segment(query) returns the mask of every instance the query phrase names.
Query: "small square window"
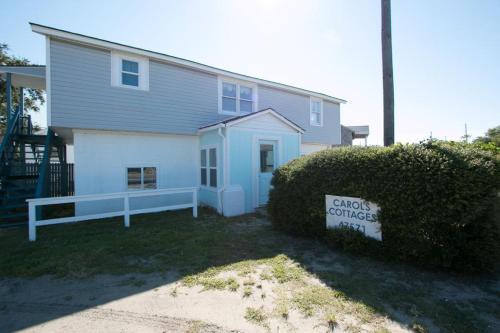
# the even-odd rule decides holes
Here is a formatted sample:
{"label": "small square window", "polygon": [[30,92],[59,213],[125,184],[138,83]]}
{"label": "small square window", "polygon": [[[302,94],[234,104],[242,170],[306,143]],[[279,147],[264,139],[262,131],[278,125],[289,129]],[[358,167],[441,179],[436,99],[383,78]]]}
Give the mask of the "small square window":
{"label": "small square window", "polygon": [[125,60],[127,59],[122,59],[122,66],[121,81],[122,85],[137,87],[139,87],[139,63],[135,61]]}
{"label": "small square window", "polygon": [[149,58],[126,53],[122,53],[117,51],[111,51],[111,86],[123,88],[132,88],[130,89],[149,91],[149,66]]}
{"label": "small square window", "polygon": [[157,189],[157,167],[133,167],[131,168],[127,168],[127,188],[130,190],[137,190],[146,189],[150,190],[153,189]]}

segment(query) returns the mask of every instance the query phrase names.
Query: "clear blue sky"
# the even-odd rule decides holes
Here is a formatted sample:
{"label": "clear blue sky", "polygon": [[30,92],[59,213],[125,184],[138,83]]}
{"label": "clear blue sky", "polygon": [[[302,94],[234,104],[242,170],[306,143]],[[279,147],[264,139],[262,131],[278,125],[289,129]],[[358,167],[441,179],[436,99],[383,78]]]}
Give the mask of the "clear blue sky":
{"label": "clear blue sky", "polygon": [[[382,144],[382,97],[380,31],[380,0],[311,1],[269,0],[243,1],[109,1],[101,0],[67,1],[11,1],[3,3],[0,24],[0,42],[8,43],[13,54],[25,57],[36,63],[45,64],[45,45],[42,37],[31,32],[28,25],[29,21],[170,54],[237,72],[318,91],[349,100],[341,109],[342,123],[348,125],[369,124],[371,129],[370,144]],[[489,128],[500,124],[500,0],[465,1],[393,0],[392,7],[393,49],[395,82],[396,141],[413,142],[428,138],[431,131],[438,138],[459,139],[467,122],[471,136],[481,135]]]}

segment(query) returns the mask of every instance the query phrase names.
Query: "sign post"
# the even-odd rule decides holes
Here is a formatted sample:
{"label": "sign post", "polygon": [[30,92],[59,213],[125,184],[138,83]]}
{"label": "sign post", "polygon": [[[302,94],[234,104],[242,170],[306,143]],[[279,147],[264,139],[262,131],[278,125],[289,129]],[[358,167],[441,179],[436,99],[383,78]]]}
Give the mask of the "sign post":
{"label": "sign post", "polygon": [[366,201],[360,198],[327,195],[325,196],[326,204],[326,224],[327,228],[349,228],[363,233],[364,235],[381,241],[382,239],[381,227],[378,218],[379,207],[374,203]]}

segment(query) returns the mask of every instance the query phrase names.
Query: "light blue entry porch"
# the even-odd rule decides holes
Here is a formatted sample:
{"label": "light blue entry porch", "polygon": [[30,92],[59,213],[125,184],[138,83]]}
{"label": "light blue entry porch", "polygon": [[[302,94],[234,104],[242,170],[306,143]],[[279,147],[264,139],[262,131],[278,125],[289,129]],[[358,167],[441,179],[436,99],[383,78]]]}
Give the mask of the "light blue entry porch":
{"label": "light blue entry porch", "polygon": [[287,162],[300,156],[301,128],[271,109],[267,109],[246,116],[232,118],[223,123],[214,124],[205,129],[200,130],[201,172],[200,179],[207,171],[202,165],[207,165],[207,161],[201,161],[210,149],[216,149],[217,160],[217,187],[205,186],[202,179],[200,190],[200,202],[204,204],[215,208],[225,215],[234,215],[239,210],[234,207],[241,203],[241,213],[250,213],[260,206],[266,205],[269,197],[270,184],[273,170]]}

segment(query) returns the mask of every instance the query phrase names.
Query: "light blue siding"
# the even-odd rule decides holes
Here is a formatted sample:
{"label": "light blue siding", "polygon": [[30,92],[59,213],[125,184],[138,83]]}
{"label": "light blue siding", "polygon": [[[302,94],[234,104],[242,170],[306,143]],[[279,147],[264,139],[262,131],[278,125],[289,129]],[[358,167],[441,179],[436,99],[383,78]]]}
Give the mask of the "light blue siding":
{"label": "light blue siding", "polygon": [[[200,151],[205,146],[216,146],[217,150],[217,176],[218,188],[200,187],[199,198],[200,203],[207,205],[217,210],[219,206],[219,201],[218,190],[222,186],[223,182],[223,142],[222,137],[218,134],[217,130],[212,130],[214,131],[206,132],[200,135]],[[201,173],[201,168],[199,172]]]}
{"label": "light blue siding", "polygon": [[340,144],[341,140],[340,113],[340,108],[339,104],[323,101],[323,127],[310,126],[310,97],[305,95],[301,95],[278,89],[265,86],[259,86],[259,101],[259,109],[271,107],[283,115],[303,128],[305,132],[302,137],[302,142],[307,143],[336,144]]}
{"label": "light blue siding", "polygon": [[245,196],[245,211],[250,212],[254,211],[254,186],[253,182],[254,168],[257,162],[251,159],[257,158],[253,152],[254,148],[254,137],[276,137],[281,140],[279,149],[280,153],[279,165],[283,164],[291,160],[300,156],[300,135],[297,133],[276,133],[242,130],[234,128],[229,130],[229,158],[230,184],[240,184],[244,190]]}
{"label": "light blue siding", "polygon": [[[51,125],[56,128],[71,128],[185,134],[195,134],[199,127],[230,117],[218,113],[218,80],[216,75],[163,62],[150,60],[149,71],[149,90],[128,89],[111,85],[111,51],[53,39],[50,41]],[[258,109],[273,108],[306,130],[303,136],[303,142],[331,144],[340,144],[340,113],[338,104],[328,102],[324,102],[324,127],[309,126],[309,96],[273,88],[263,85],[258,85]]]}
{"label": "light blue siding", "polygon": [[185,134],[195,134],[198,128],[209,123],[225,118],[218,114],[217,76],[150,60],[149,91],[144,91],[111,86],[111,52],[54,40],[51,40],[51,126],[60,127],[166,133]]}

